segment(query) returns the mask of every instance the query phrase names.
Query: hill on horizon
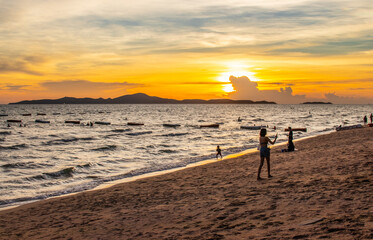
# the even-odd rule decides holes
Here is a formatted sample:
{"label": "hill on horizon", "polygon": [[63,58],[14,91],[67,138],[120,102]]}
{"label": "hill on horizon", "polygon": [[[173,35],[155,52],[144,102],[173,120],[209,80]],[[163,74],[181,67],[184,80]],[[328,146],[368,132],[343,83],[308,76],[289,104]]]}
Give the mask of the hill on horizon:
{"label": "hill on horizon", "polygon": [[27,100],[8,104],[276,104],[275,102],[263,101],[242,100],[220,99],[213,99],[209,100],[195,99],[175,100],[175,99],[162,98],[154,96],[150,96],[146,94],[142,93],[138,93],[130,95],[125,95],[115,98],[106,98],[108,99],[100,98],[81,98],[67,97],[56,99]]}

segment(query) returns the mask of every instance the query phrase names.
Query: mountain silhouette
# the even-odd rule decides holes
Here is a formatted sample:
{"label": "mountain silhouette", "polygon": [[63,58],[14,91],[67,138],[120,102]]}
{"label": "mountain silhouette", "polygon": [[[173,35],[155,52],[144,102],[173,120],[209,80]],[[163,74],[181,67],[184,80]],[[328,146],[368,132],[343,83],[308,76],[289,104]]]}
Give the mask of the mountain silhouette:
{"label": "mountain silhouette", "polygon": [[275,102],[261,101],[242,100],[220,99],[203,100],[199,99],[191,99],[179,100],[163,98],[153,96],[149,96],[143,93],[138,93],[130,95],[126,95],[115,98],[106,98],[108,99],[100,98],[96,99],[92,98],[80,98],[66,97],[58,99],[52,99],[30,100],[22,101],[8,104],[276,104]]}

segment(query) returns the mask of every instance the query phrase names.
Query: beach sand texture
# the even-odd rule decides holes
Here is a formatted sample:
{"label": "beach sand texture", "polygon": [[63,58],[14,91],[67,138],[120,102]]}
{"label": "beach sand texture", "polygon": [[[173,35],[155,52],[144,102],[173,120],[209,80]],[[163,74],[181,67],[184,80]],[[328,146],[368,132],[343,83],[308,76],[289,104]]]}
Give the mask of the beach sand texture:
{"label": "beach sand texture", "polygon": [[271,159],[272,174],[275,178],[267,179],[266,163],[262,170],[263,181],[256,180],[259,157],[257,152],[239,157],[118,185],[105,189],[85,192],[69,196],[36,202],[0,212],[0,239],[7,239],[373,239],[373,217],[372,213],[373,195],[373,127],[336,132],[295,142],[297,152],[281,153],[281,146],[272,148]]}

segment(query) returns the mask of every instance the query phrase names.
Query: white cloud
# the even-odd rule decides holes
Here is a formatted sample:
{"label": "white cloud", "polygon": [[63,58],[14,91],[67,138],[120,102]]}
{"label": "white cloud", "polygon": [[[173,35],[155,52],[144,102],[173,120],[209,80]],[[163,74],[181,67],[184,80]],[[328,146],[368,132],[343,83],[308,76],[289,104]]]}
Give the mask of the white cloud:
{"label": "white cloud", "polygon": [[285,89],[281,88],[280,91],[274,90],[258,90],[258,83],[251,81],[247,76],[237,77],[232,76],[228,79],[231,81],[232,85],[236,91],[231,93],[229,96],[233,99],[244,99],[258,101],[266,100],[267,101],[273,101],[277,103],[286,104],[291,104],[300,103],[306,101],[305,95],[293,95],[293,91],[291,87],[286,87]]}
{"label": "white cloud", "polygon": [[325,98],[309,98],[304,95],[294,95],[292,87],[281,88],[280,91],[274,90],[258,90],[258,83],[251,81],[247,76],[237,77],[231,76],[229,80],[236,91],[229,94],[229,98],[237,100],[240,99],[259,101],[265,100],[266,101],[273,101],[280,104],[296,104],[310,101],[312,102],[314,101],[331,102],[335,104],[373,104],[373,99],[352,97],[348,97],[338,96],[334,93],[330,93],[324,94]]}

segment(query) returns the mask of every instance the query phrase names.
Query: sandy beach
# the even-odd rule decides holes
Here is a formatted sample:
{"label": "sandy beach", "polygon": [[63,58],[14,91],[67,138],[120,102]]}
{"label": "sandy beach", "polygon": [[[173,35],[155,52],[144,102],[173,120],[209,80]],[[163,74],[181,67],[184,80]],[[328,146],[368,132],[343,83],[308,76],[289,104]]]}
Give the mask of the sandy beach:
{"label": "sandy beach", "polygon": [[256,177],[259,160],[258,152],[230,159],[118,185],[104,189],[36,202],[0,212],[0,239],[373,239],[373,128],[367,128],[347,130],[319,136],[295,142],[297,152],[282,153],[280,149],[285,146],[272,147],[271,158],[271,174],[275,177],[266,179],[266,164],[262,171],[263,181],[257,181]]}

